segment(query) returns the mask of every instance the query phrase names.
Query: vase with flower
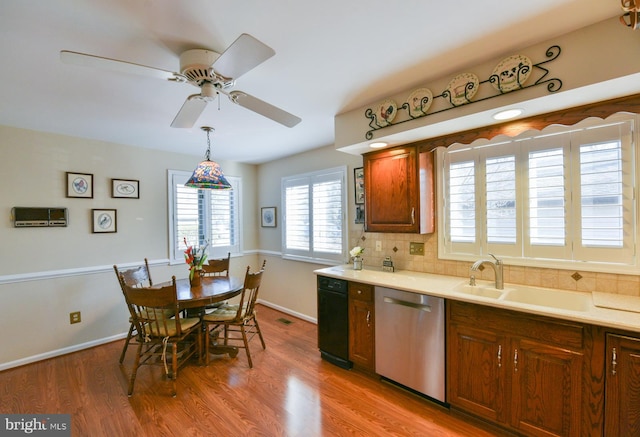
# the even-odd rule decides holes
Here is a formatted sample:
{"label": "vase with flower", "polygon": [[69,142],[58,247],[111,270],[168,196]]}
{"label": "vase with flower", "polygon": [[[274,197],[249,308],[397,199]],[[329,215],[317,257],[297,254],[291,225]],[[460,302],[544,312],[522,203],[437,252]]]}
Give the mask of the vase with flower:
{"label": "vase with flower", "polygon": [[195,248],[187,243],[186,236],[184,242],[187,249],[184,251],[185,261],[189,266],[189,278],[191,286],[199,286],[202,272],[202,267],[207,258],[206,250],[208,246],[208,243],[202,248]]}
{"label": "vase with flower", "polygon": [[361,246],[357,246],[352,249],[351,248],[350,254],[353,259],[353,269],[356,270],[362,270],[363,266],[362,253],[364,252],[364,248],[360,247]]}

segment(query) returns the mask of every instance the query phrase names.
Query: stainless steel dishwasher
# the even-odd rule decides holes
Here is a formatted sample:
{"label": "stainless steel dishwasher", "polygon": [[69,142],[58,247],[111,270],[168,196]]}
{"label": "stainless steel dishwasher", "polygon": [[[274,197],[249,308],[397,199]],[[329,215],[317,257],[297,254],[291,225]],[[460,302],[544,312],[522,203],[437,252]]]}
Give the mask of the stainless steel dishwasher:
{"label": "stainless steel dishwasher", "polygon": [[445,322],[444,299],[420,294],[381,287],[375,287],[375,321],[376,373],[386,378],[430,397],[443,403],[445,402]]}

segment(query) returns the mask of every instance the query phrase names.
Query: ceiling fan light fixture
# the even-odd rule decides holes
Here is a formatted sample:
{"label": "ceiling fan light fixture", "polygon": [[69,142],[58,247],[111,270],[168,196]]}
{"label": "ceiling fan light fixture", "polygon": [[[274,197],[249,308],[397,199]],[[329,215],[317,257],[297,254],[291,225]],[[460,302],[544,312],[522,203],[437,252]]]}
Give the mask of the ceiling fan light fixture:
{"label": "ceiling fan light fixture", "polygon": [[217,162],[210,160],[210,140],[209,135],[213,128],[204,126],[201,129],[207,132],[207,149],[204,160],[199,163],[189,180],[185,184],[185,186],[200,189],[214,189],[229,190],[233,189],[231,185],[223,174],[221,166]]}

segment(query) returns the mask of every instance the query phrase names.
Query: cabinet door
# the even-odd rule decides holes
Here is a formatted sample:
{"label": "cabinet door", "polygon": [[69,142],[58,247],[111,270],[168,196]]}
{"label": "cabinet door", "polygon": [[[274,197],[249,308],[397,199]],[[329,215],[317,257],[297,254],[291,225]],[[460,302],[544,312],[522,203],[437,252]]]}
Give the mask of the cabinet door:
{"label": "cabinet door", "polygon": [[607,359],[606,370],[605,397],[605,436],[640,436],[640,339],[616,335],[608,334],[606,340]]}
{"label": "cabinet door", "polygon": [[350,323],[350,334],[349,338],[350,342],[350,360],[355,364],[370,370],[374,370],[374,321],[373,304],[358,300],[352,300],[349,307],[350,311],[349,317]]}
{"label": "cabinet door", "polygon": [[373,295],[373,286],[369,285],[349,282],[349,321],[350,325],[349,340],[349,359],[355,364],[366,370],[375,371],[375,319]]}
{"label": "cabinet door", "polygon": [[366,230],[370,232],[401,232],[414,233],[419,230],[419,202],[417,178],[417,153],[415,147],[407,147],[364,155],[366,226]]}
{"label": "cabinet door", "polygon": [[449,334],[450,342],[448,366],[450,372],[449,381],[449,403],[497,422],[505,422],[504,384],[505,380],[505,338],[494,333],[480,330],[468,326],[456,325],[451,324]]}
{"label": "cabinet door", "polygon": [[581,353],[525,339],[513,339],[510,359],[512,368],[512,399],[511,408],[512,426],[532,436],[580,436],[581,393],[583,357]]}

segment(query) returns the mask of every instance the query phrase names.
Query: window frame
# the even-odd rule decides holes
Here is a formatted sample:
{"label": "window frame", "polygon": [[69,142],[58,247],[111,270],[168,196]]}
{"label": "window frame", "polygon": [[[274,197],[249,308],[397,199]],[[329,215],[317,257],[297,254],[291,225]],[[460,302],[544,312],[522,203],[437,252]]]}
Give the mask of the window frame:
{"label": "window frame", "polygon": [[[481,139],[467,145],[457,143],[447,149],[439,147],[436,154],[441,173],[439,178],[441,194],[438,198],[439,227],[442,231],[438,237],[438,256],[442,259],[473,261],[493,253],[502,258],[506,264],[554,268],[575,268],[580,270],[619,273],[636,272],[640,263],[637,252],[637,244],[639,233],[638,213],[639,207],[635,193],[638,187],[639,158],[636,149],[638,116],[620,113],[603,120],[588,119],[571,126],[550,126],[542,131],[527,132],[506,140],[504,135],[491,140]],[[511,253],[488,247],[486,243],[486,233],[481,223],[476,225],[476,236],[480,235],[483,243],[469,243],[456,247],[450,238],[448,202],[449,198],[448,167],[452,162],[475,160],[475,172],[484,171],[483,151],[503,143],[511,144],[514,153],[520,155],[517,170],[517,199],[520,204],[518,223],[522,223],[520,253]],[[585,141],[586,135],[615,126],[621,126],[616,141],[620,140],[622,152],[624,241],[624,249],[588,248],[589,253],[600,250],[599,259],[584,256],[585,249],[574,249],[574,245],[581,242],[579,227],[580,219],[580,200],[575,198],[579,194],[580,175],[576,176],[577,163],[580,148],[587,144],[600,143],[605,136],[599,134],[592,141]],[[544,250],[531,250],[529,243],[529,176],[528,152],[547,148],[537,144],[527,148],[522,144],[536,137],[541,142],[557,134],[571,136],[565,158],[565,199],[570,199],[565,204],[565,227],[569,244],[556,249],[565,252],[554,257],[544,256]],[[476,220],[485,220],[484,187],[476,174]],[[604,255],[607,251],[622,254],[625,258],[612,254]],[[582,252],[581,259],[576,255]]]}
{"label": "window frame", "polygon": [[[281,235],[282,258],[287,259],[321,264],[334,265],[344,263],[347,258],[348,225],[347,220],[347,166],[341,166],[300,174],[281,177],[282,230]],[[338,175],[341,187],[340,200],[341,216],[340,221],[341,225],[340,252],[332,254],[314,249],[313,241],[313,188],[314,182],[319,183],[324,181],[337,179],[331,175]],[[308,187],[308,202],[309,220],[308,226],[309,250],[287,249],[287,227],[288,223],[287,212],[287,187],[304,186]]]}
{"label": "window frame", "polygon": [[[169,261],[170,265],[184,263],[184,249],[177,240],[177,228],[175,220],[177,216],[177,194],[176,185],[182,181],[186,182],[191,176],[192,172],[177,170],[168,170],[168,195],[169,200],[168,211],[169,233]],[[231,245],[219,246],[210,245],[207,249],[208,257],[213,259],[226,257],[229,252],[233,255],[238,255],[242,254],[242,231],[241,224],[243,223],[242,216],[242,180],[240,177],[224,175],[233,187],[232,193],[235,197],[234,205],[235,207],[235,214],[236,244]],[[205,198],[202,205],[205,223],[209,221],[210,217],[209,213],[211,209],[210,196],[209,199]],[[211,230],[210,226],[205,226],[205,239],[211,241]],[[214,190],[198,190],[207,193]],[[195,242],[189,242],[191,246]],[[202,226],[201,222],[198,226]]]}

